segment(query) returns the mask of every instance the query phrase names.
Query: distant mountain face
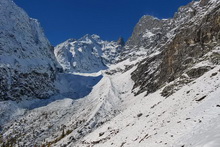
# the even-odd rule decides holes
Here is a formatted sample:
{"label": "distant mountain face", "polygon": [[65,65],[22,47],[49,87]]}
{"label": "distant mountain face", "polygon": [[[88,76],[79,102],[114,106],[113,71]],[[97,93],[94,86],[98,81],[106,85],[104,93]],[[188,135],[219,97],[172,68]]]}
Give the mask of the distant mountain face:
{"label": "distant mountain face", "polygon": [[120,38],[118,42],[111,41],[113,42],[105,41],[101,40],[99,36],[95,35],[85,35],[85,36],[79,39],[80,40],[70,39],[68,40],[63,43],[62,43],[55,47],[54,53],[58,61],[65,71],[72,72],[81,72],[85,73],[98,72],[98,71],[106,69],[108,65],[116,62],[118,56],[123,45],[123,39]]}
{"label": "distant mountain face", "polygon": [[29,18],[29,16],[20,8],[16,6],[12,0],[1,0],[0,3],[0,29],[0,94],[0,100],[17,100],[23,98],[45,98],[55,93],[56,90],[54,89],[53,82],[55,79],[56,69],[57,63],[53,54],[53,49],[49,42],[46,38],[37,20]]}

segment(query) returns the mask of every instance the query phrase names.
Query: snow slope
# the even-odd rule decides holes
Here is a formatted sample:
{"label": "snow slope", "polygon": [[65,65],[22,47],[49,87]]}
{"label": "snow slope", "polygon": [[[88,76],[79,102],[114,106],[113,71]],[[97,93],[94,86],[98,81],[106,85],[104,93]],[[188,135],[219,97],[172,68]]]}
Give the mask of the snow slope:
{"label": "snow slope", "polygon": [[[86,136],[75,144],[71,144],[70,146],[80,146],[78,147],[87,146],[122,146],[131,147],[138,146],[143,147],[147,146],[152,147],[165,146],[169,147],[173,146],[176,147],[180,146],[193,147],[197,146],[199,147],[206,146],[214,147],[220,146],[219,138],[220,132],[218,122],[220,118],[220,106],[219,108],[220,101],[219,97],[220,93],[220,82],[219,78],[220,74],[220,66],[217,66],[198,79],[186,85],[169,97],[162,97],[161,94],[162,89],[154,93],[147,96],[143,94],[136,97],[134,101],[129,104],[123,111],[109,122],[105,123],[105,124]],[[133,95],[126,96],[127,99],[132,99]]]}

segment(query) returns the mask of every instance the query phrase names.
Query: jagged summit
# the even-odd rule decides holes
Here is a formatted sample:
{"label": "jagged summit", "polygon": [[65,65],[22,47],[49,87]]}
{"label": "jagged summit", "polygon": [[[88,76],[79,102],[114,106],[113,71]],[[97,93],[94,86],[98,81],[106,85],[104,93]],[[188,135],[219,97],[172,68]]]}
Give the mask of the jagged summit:
{"label": "jagged summit", "polygon": [[77,40],[78,39],[71,38],[65,41],[68,42],[73,42]]}
{"label": "jagged summit", "polygon": [[[158,19],[152,16],[146,15],[140,19],[138,23],[135,27],[131,37],[128,40],[126,44],[126,45],[130,46],[129,45],[135,46],[134,45],[140,46],[142,45],[144,41],[144,40],[142,39],[147,38],[147,39],[153,37],[155,35],[154,32],[157,29],[161,29],[165,22],[165,21]],[[146,44],[149,44],[149,41],[146,41]]]}
{"label": "jagged summit", "polygon": [[94,34],[90,35],[91,34],[87,34],[85,35],[79,39],[77,40],[82,41],[92,41],[94,42],[97,41],[95,42],[100,41],[100,36]]}

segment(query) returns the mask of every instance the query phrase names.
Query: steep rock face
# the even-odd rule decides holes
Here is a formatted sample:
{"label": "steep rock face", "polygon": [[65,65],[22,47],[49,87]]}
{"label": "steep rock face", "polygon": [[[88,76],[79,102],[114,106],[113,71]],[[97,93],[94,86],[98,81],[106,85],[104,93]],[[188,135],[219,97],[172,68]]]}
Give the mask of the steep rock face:
{"label": "steep rock face", "polygon": [[[219,36],[220,24],[220,20],[219,18],[220,14],[219,1],[208,1],[206,5],[200,4],[204,2],[202,1],[199,2],[193,2],[185,7],[181,7],[179,12],[175,14],[174,22],[183,22],[175,29],[175,34],[170,41],[169,41],[161,48],[162,52],[152,57],[149,57],[140,63],[136,71],[132,73],[132,78],[135,82],[134,88],[140,87],[137,94],[141,93],[144,91],[153,92],[164,85],[166,82],[170,82],[176,79],[180,80],[183,84],[188,82],[193,78],[201,76],[202,74],[210,69],[212,65],[218,64],[219,58],[215,55],[220,53],[212,53],[220,44]],[[195,65],[203,61],[210,63],[210,67],[208,67],[204,70],[195,70],[198,72],[192,72],[199,75],[190,76],[189,71],[193,69],[203,65]],[[184,14],[182,10],[187,10]],[[190,18],[192,19],[185,19]]]}
{"label": "steep rock face", "polygon": [[168,41],[171,36],[172,35],[167,32],[169,32],[174,28],[173,21],[174,20],[168,19],[163,19],[161,20],[152,16],[150,16],[146,15],[141,18],[135,27],[131,37],[128,40],[120,56],[120,59],[123,60],[130,58],[131,60],[135,60],[137,57],[142,56],[146,56],[156,52]]}
{"label": "steep rock face", "polygon": [[37,20],[31,19],[22,9],[18,7],[10,0],[1,0],[0,3],[0,29],[0,94],[0,100],[18,100],[24,98],[45,98],[51,95],[56,91],[54,88],[53,81],[55,80],[56,66],[56,62],[53,53],[53,49],[48,41],[45,36]]}
{"label": "steep rock face", "polygon": [[118,55],[122,46],[122,45],[116,42],[110,42],[101,40],[99,36],[95,35],[85,35],[85,36],[79,39],[80,40],[70,39],[68,40],[55,47],[55,51],[54,52],[56,57],[58,61],[65,71],[70,72],[97,72],[101,70],[106,69],[108,64],[111,64],[116,62],[117,58]]}
{"label": "steep rock face", "polygon": [[128,46],[134,46],[132,47],[138,46],[136,47],[147,46],[145,45],[149,46],[152,43],[160,37],[158,36],[162,33],[161,30],[163,29],[163,25],[169,21],[165,20],[161,20],[156,18],[152,16],[145,15],[140,19],[138,23],[135,27],[132,35],[129,39],[127,43]]}

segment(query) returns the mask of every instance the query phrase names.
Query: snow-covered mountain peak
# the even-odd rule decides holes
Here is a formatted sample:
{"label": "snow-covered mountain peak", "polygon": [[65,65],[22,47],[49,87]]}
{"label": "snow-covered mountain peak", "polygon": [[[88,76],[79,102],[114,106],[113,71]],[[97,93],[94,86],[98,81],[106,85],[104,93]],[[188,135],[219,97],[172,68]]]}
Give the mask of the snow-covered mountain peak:
{"label": "snow-covered mountain peak", "polygon": [[[149,15],[145,15],[141,17],[139,21],[140,22],[144,22],[142,21],[148,22],[157,20],[161,20],[160,19],[154,16]],[[153,28],[156,26],[151,25],[147,26]],[[139,25],[141,25],[140,23]],[[150,29],[151,28],[149,28],[149,29]]]}
{"label": "snow-covered mountain peak", "polygon": [[91,43],[89,44],[94,43],[100,41],[100,37],[97,35],[92,35],[86,34],[86,35],[79,39],[78,41],[84,42],[87,43]]}
{"label": "snow-covered mountain peak", "polygon": [[72,38],[67,40],[64,42],[69,42],[70,43],[76,41],[77,39]]}
{"label": "snow-covered mountain peak", "polygon": [[101,37],[98,35],[94,34],[90,36],[97,41],[101,41]]}
{"label": "snow-covered mountain peak", "polygon": [[72,40],[74,41],[68,40],[55,47],[55,52],[54,50],[55,56],[56,56],[58,61],[65,71],[72,72],[86,72],[88,73],[93,72],[97,72],[99,71],[107,68],[108,64],[115,62],[122,46],[113,41],[110,41],[112,42],[102,40],[99,36],[94,34],[92,35],[88,34],[77,40]]}

